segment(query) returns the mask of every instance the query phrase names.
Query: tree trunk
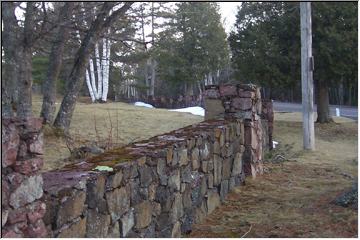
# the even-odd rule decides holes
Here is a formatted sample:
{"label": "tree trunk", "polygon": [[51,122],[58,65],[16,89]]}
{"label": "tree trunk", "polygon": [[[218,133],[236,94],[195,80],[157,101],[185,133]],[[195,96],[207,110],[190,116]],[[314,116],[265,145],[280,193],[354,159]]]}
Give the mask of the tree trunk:
{"label": "tree trunk", "polygon": [[19,96],[20,96],[17,105],[17,116],[21,118],[25,118],[32,115],[32,99],[31,95],[32,81],[32,50],[34,38],[33,31],[35,25],[34,20],[35,12],[34,14],[35,6],[35,2],[27,2],[25,17],[23,37],[22,39],[21,46],[19,64],[20,67],[19,72],[19,86],[18,84]]}
{"label": "tree trunk", "polygon": [[64,49],[65,43],[69,36],[69,29],[66,25],[66,22],[70,19],[72,10],[74,3],[72,2],[66,2],[60,10],[58,21],[60,23],[56,37],[53,43],[49,59],[49,65],[46,78],[44,82],[43,89],[43,101],[42,108],[40,116],[43,117],[43,123],[49,124],[53,121],[55,113],[56,108],[55,104],[56,100],[56,82],[59,75],[62,64],[62,60]]}
{"label": "tree trunk", "polygon": [[333,121],[330,114],[329,105],[329,90],[326,82],[324,81],[317,83],[318,86],[317,91],[318,96],[317,99],[317,116],[318,114],[317,121],[319,123],[328,123]]}
{"label": "tree trunk", "polygon": [[112,2],[105,2],[96,18],[92,23],[84,38],[78,51],[75,58],[75,62],[67,81],[68,82],[66,94],[65,95],[54,123],[54,126],[66,132],[68,131],[70,126],[71,120],[76,103],[77,98],[83,84],[85,71],[91,52],[94,48],[95,44],[98,40],[101,33],[112,24],[113,21],[119,17],[124,15],[126,11],[130,8],[133,3],[131,2],[125,2],[123,6],[119,9],[115,11],[107,18],[108,14],[112,8],[116,4]]}
{"label": "tree trunk", "polygon": [[155,86],[156,70],[156,63],[155,59],[151,58],[150,63],[151,63],[150,68],[151,66],[151,70],[150,87],[150,94],[151,96],[155,96],[154,92]]}
{"label": "tree trunk", "polygon": [[19,32],[17,21],[15,14],[15,6],[14,2],[3,2],[2,11],[3,24],[2,39],[2,43],[4,54],[4,61],[2,64],[3,70],[3,74],[1,82],[2,102],[2,117],[10,117],[14,115],[14,108],[17,104],[18,95],[17,91],[18,75],[18,56],[17,50],[16,48],[18,44],[18,30]]}

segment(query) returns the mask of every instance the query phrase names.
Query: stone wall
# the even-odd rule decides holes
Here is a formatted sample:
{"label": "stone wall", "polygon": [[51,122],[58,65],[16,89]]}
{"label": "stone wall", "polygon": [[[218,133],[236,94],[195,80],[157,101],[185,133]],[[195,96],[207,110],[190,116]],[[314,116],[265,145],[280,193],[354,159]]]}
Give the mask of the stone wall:
{"label": "stone wall", "polygon": [[1,237],[45,237],[47,234],[45,225],[42,219],[46,210],[46,205],[40,199],[43,194],[43,180],[39,171],[43,165],[43,135],[41,131],[42,123],[42,119],[34,118],[29,118],[24,120],[6,119],[2,119],[2,151],[1,162],[2,166],[1,179],[2,197],[1,201],[2,227]]}
{"label": "stone wall", "polygon": [[[244,124],[241,119],[235,120],[216,120],[204,122],[181,129],[121,148],[114,149],[96,157],[87,159],[80,163],[67,166],[59,170],[44,173],[44,199],[48,208],[44,220],[47,225],[51,237],[179,237],[183,234],[189,232],[193,223],[201,222],[205,216],[211,213],[224,199],[228,191],[244,182],[243,160],[244,146]],[[98,171],[93,169],[100,165],[109,167],[108,171]]]}

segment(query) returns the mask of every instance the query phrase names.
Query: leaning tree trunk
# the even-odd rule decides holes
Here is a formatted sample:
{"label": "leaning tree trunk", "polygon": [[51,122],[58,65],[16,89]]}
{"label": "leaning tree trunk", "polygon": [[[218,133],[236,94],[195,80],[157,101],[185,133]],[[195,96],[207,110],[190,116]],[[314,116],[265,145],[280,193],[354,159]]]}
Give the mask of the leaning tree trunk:
{"label": "leaning tree trunk", "polygon": [[75,107],[77,98],[83,84],[86,67],[87,66],[90,55],[93,50],[95,45],[103,31],[111,25],[119,16],[123,16],[133,3],[131,2],[125,2],[123,6],[115,11],[107,18],[108,14],[112,8],[116,3],[105,2],[99,13],[96,18],[91,25],[84,38],[79,49],[75,58],[75,62],[70,74],[67,80],[68,84],[66,93],[61,104],[59,111],[54,122],[54,126],[66,132],[68,131],[70,126],[71,120]]}
{"label": "leaning tree trunk", "polygon": [[324,81],[320,81],[318,84],[317,95],[318,93],[317,102],[317,116],[318,114],[317,121],[319,123],[328,123],[333,121],[330,114],[329,103],[329,89],[326,82]]}
{"label": "leaning tree trunk", "polygon": [[25,17],[23,37],[21,43],[20,55],[19,64],[19,84],[18,82],[19,97],[17,105],[17,116],[21,118],[25,118],[32,115],[32,93],[31,95],[32,87],[32,50],[34,39],[33,30],[35,25],[34,21],[35,11],[34,13],[35,6],[35,2],[27,2]]}
{"label": "leaning tree trunk", "polygon": [[18,72],[18,62],[17,58],[18,54],[17,43],[18,38],[17,35],[19,30],[15,13],[15,4],[12,2],[3,2],[2,12],[3,24],[2,39],[4,55],[3,61],[2,63],[3,73],[1,81],[2,103],[2,117],[10,117],[14,115],[13,107],[16,107],[18,96],[17,92]]}
{"label": "leaning tree trunk", "polygon": [[40,116],[43,117],[43,123],[51,124],[54,118],[56,108],[55,104],[56,98],[56,82],[59,75],[62,64],[62,60],[64,49],[65,43],[69,36],[69,29],[66,25],[71,16],[72,9],[74,4],[73,2],[66,2],[60,10],[58,21],[60,23],[57,34],[54,40],[49,58],[49,64],[45,81],[43,87],[43,102]]}

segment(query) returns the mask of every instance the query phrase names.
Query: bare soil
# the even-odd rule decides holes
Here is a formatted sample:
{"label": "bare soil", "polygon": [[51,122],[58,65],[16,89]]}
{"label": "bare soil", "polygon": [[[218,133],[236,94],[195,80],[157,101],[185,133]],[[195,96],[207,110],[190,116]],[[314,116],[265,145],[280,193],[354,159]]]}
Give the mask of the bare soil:
{"label": "bare soil", "polygon": [[284,115],[275,114],[274,140],[280,142],[279,149],[267,156],[269,159],[273,158],[278,154],[282,154],[287,160],[276,164],[269,160],[265,165],[265,174],[254,179],[247,178],[245,186],[238,187],[229,194],[225,202],[220,206],[200,224],[195,225],[188,237],[248,237],[252,238],[261,237],[357,237],[358,227],[358,211],[350,207],[346,208],[333,204],[334,199],[342,193],[350,189],[357,177],[358,172],[357,168],[358,150],[357,136],[358,130],[357,123],[346,119],[336,118],[335,123],[320,125],[316,123],[316,152],[302,151],[302,133],[301,116],[292,114],[288,118]]}

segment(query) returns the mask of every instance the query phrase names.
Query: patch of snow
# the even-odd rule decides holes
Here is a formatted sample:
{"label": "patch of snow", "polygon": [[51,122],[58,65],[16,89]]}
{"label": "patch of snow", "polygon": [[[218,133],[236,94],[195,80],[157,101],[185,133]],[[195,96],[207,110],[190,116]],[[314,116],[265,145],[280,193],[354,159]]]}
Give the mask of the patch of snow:
{"label": "patch of snow", "polygon": [[139,106],[149,108],[155,108],[150,104],[149,104],[143,102],[135,102],[134,104],[135,106]]}
{"label": "patch of snow", "polygon": [[280,144],[276,141],[273,141],[273,149],[277,148],[276,147],[276,145]]}
{"label": "patch of snow", "polygon": [[204,116],[205,112],[203,108],[198,106],[194,107],[189,107],[180,109],[176,109],[170,110],[168,111],[184,112],[190,113],[194,115],[203,116]]}

